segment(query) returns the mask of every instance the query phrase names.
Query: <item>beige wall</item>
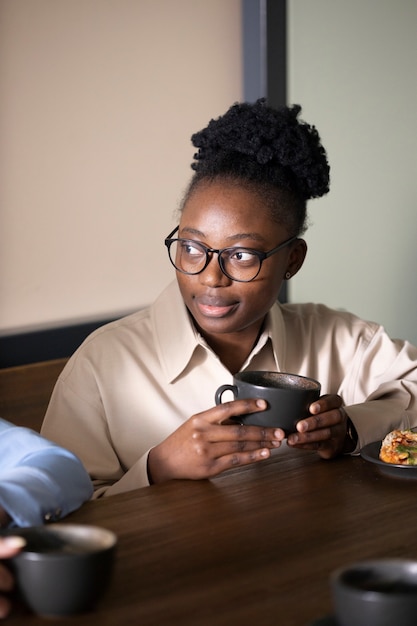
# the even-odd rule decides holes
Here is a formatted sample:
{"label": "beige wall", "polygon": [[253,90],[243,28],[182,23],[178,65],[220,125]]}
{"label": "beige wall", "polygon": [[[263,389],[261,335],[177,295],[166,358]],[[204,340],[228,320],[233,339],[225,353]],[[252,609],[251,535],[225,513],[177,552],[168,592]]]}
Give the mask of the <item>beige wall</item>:
{"label": "beige wall", "polygon": [[173,214],[190,175],[192,154],[190,135],[242,97],[241,0],[0,0],[0,334],[119,314],[148,304],[173,276],[162,241],[175,222]]}
{"label": "beige wall", "polygon": [[331,192],[326,198],[311,202],[311,226],[307,235],[309,251],[305,266],[290,284],[290,298],[297,301],[318,301],[353,311],[366,318],[382,322],[392,335],[407,338],[417,344],[417,290],[416,279],[417,257],[417,79],[417,2],[413,0],[289,0],[289,100],[303,104],[303,117],[317,126],[328,152],[331,164]]}

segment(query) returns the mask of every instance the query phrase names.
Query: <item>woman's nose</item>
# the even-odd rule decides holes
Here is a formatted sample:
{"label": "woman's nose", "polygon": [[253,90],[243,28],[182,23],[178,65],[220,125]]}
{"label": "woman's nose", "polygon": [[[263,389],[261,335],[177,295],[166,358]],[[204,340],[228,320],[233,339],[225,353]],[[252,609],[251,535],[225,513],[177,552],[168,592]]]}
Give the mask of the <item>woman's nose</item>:
{"label": "woman's nose", "polygon": [[200,280],[203,284],[213,287],[226,286],[232,282],[223,272],[220,266],[218,256],[216,253],[212,253],[211,257],[208,264],[203,271],[199,274]]}

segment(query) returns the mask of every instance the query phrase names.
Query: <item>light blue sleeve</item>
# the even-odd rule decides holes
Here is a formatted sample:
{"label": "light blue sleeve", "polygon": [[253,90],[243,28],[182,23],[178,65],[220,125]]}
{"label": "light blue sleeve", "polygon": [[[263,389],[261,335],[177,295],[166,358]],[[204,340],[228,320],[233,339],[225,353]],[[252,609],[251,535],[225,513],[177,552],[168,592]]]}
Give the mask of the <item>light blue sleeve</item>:
{"label": "light blue sleeve", "polygon": [[13,425],[0,418],[0,504],[13,520],[10,526],[22,526],[39,525],[49,521],[55,521],[67,515],[72,511],[80,507],[82,503],[91,498],[93,491],[92,483],[83,465],[75,455],[49,441],[34,431]]}

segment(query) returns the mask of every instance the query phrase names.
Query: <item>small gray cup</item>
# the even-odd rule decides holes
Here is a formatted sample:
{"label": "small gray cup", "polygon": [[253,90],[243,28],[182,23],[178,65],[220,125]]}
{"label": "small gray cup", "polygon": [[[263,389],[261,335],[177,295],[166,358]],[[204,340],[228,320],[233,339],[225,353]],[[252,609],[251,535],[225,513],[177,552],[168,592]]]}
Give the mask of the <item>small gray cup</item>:
{"label": "small gray cup", "polygon": [[15,576],[18,590],[23,601],[37,614],[52,617],[73,615],[93,609],[107,589],[112,575],[117,537],[111,531],[95,526],[62,523],[35,527],[12,529],[7,533],[24,537],[27,543],[23,551],[9,561]]}
{"label": "small gray cup", "polygon": [[378,559],[356,563],[340,568],[333,572],[330,579],[337,624],[341,626],[415,626],[417,622],[417,561],[402,559]]}

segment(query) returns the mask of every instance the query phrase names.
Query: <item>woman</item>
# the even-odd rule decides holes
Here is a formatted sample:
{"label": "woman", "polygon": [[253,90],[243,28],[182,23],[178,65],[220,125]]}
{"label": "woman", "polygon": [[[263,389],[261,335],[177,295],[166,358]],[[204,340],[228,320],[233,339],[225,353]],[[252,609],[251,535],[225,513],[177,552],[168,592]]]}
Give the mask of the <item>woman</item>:
{"label": "woman", "polygon": [[282,370],[320,379],[324,395],[310,407],[311,417],[301,420],[287,442],[290,446],[317,450],[323,459],[358,450],[364,443],[381,438],[394,427],[405,428],[416,424],[417,349],[406,342],[391,341],[380,326],[319,305],[278,305],[277,299],[282,283],[298,273],[305,259],[306,201],[328,192],[329,166],[316,129],[299,120],[300,106],[273,110],[262,100],[252,104],[238,104],[191,138],[198,151],[192,166],[195,172],[181,206],[179,225],[165,240],[177,277],[150,308],[103,327],[91,335],[70,360],[56,385],[41,432],[72,450],[82,459],[95,483],[97,497],[175,478],[209,478],[231,467],[261,461],[282,444],[284,433],[279,429],[232,425],[229,418],[264,409],[260,400],[239,400],[213,407],[216,387],[231,381],[233,373],[245,369]]}

